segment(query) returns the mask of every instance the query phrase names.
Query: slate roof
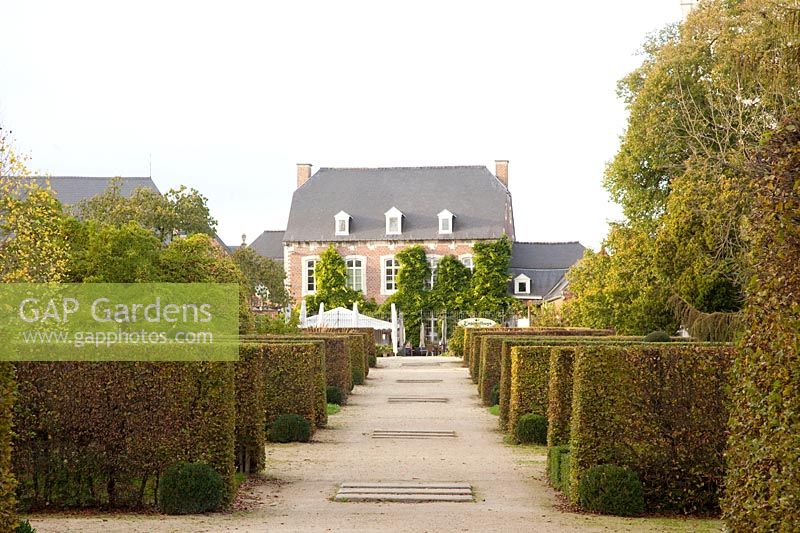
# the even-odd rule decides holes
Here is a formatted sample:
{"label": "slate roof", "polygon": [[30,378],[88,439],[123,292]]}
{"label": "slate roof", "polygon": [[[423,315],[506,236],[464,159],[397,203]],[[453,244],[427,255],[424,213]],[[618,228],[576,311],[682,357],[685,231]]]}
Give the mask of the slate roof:
{"label": "slate roof", "polygon": [[[284,241],[289,242],[307,241],[428,240],[494,239],[502,236],[508,226],[513,236],[513,220],[511,212],[511,197],[506,187],[484,166],[443,166],[437,167],[356,168],[321,168],[294,193]],[[387,237],[384,213],[395,207],[403,213],[402,234]],[[343,210],[351,216],[349,236],[335,236],[334,215]],[[446,209],[455,215],[452,234],[439,235],[437,214]]]}
{"label": "slate roof", "polygon": [[[58,199],[62,204],[73,205],[85,199],[95,196],[104,192],[114,178],[110,177],[63,176],[37,176],[32,178],[42,186],[49,180],[50,188],[55,192]],[[160,192],[150,177],[120,177],[120,191],[123,196],[130,196],[135,189],[144,187]]]}
{"label": "slate roof", "polygon": [[284,257],[283,246],[282,242],[285,231],[281,230],[269,230],[264,232],[249,245],[255,252],[262,256],[279,262],[283,264]]}
{"label": "slate roof", "polygon": [[[509,290],[515,297],[523,299],[540,299],[548,301],[562,297],[567,284],[565,274],[570,267],[583,257],[585,249],[579,242],[545,243],[514,242],[509,270],[512,280],[509,286]],[[522,273],[531,279],[530,294],[514,294],[514,279]]]}

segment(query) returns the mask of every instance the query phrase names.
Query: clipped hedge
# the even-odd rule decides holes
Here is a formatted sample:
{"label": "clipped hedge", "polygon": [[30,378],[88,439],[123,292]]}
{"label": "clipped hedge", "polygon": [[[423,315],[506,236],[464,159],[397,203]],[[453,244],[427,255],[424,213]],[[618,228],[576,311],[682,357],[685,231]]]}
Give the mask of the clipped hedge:
{"label": "clipped hedge", "polygon": [[749,270],[754,274],[747,289],[747,305],[744,311],[745,330],[733,370],[733,402],[727,458],[726,496],[723,505],[723,517],[730,531],[796,531],[800,522],[800,333],[798,301],[800,290],[800,172],[800,108],[794,107],[754,158],[753,171],[747,179],[753,183],[753,193],[747,197],[753,204],[749,215],[750,259]]}
{"label": "clipped hedge", "polygon": [[548,391],[548,406],[547,411],[548,425],[547,444],[552,447],[569,444],[570,434],[570,425],[572,405],[574,347],[553,347],[550,351],[550,357]]}
{"label": "clipped hedge", "polygon": [[510,433],[516,437],[520,418],[524,415],[531,413],[543,416],[547,415],[550,353],[550,346],[530,346],[524,347],[516,346],[511,349],[511,383],[509,404],[508,427]]}
{"label": "clipped hedge", "polygon": [[15,411],[14,472],[19,482],[18,496],[23,509],[101,506],[110,508],[135,507],[155,503],[152,498],[159,479],[168,466],[180,461],[206,463],[221,475],[224,484],[223,507],[233,500],[236,415],[233,362],[168,362],[28,362],[16,364],[19,392]]}
{"label": "clipped hedge", "polygon": [[18,524],[16,513],[16,500],[15,495],[16,481],[12,469],[12,423],[14,407],[14,398],[16,390],[13,364],[5,362],[0,362],[0,531],[12,531]]}
{"label": "clipped hedge", "polygon": [[[572,346],[586,343],[641,344],[641,337],[625,337],[596,335],[587,337],[562,335],[560,336],[510,336],[505,338],[500,354],[500,375],[499,400],[500,412],[499,421],[501,429],[507,430],[508,426],[511,374],[511,349],[515,346]],[[592,330],[596,332],[605,332],[605,330]]]}
{"label": "clipped hedge", "polygon": [[315,426],[324,428],[327,424],[327,402],[326,391],[327,387],[326,372],[326,359],[325,344],[321,339],[279,335],[265,337],[261,342],[267,343],[290,344],[302,344],[313,345],[316,352],[315,376],[313,393],[316,400]]}
{"label": "clipped hedge", "polygon": [[547,469],[549,482],[553,487],[562,492],[565,492],[568,485],[569,477],[569,446],[552,446],[548,448],[547,463]]}
{"label": "clipped hedge", "polygon": [[317,420],[318,400],[314,392],[317,386],[316,379],[319,354],[317,345],[312,343],[267,343],[263,345],[265,362],[265,425],[270,427],[277,417],[284,414],[297,414],[305,418],[312,427],[312,433]]}
{"label": "clipped hedge", "polygon": [[236,457],[237,470],[246,474],[263,471],[265,464],[265,433],[264,429],[266,422],[265,370],[263,350],[259,344],[241,343],[239,350],[239,361],[235,362],[236,404],[236,421],[235,425]]}
{"label": "clipped hedge", "polygon": [[363,337],[356,335],[350,335],[349,338],[351,345],[350,351],[351,357],[351,368],[353,375],[353,381],[354,385],[363,385],[365,382],[368,366],[367,361],[367,352]]}
{"label": "clipped hedge", "polygon": [[351,362],[346,337],[330,334],[308,334],[300,337],[300,339],[311,340],[320,340],[324,342],[325,346],[325,371],[326,385],[338,387],[342,392],[344,403],[353,387],[352,378]]}
{"label": "clipped hedge", "polygon": [[492,401],[492,390],[499,385],[500,377],[500,359],[502,347],[505,337],[491,336],[483,336],[481,341],[478,385],[479,389],[479,393],[484,405],[488,406],[495,405]]}
{"label": "clipped hedge", "polygon": [[574,381],[570,445],[571,465],[569,497],[577,503],[579,483],[587,469],[603,464],[614,464],[637,472],[644,488],[644,500],[648,511],[672,510],[689,513],[717,511],[724,470],[723,454],[727,433],[726,428],[729,411],[728,373],[734,350],[726,346],[670,343],[619,346],[596,344],[576,347],[573,377]]}

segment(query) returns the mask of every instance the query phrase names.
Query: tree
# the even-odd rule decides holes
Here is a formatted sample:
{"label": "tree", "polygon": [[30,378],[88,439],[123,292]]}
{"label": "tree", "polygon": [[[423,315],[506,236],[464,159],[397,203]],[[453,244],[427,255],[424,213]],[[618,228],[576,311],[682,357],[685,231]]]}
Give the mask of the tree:
{"label": "tree", "polygon": [[253,330],[253,318],[249,303],[248,290],[243,276],[233,259],[220,249],[222,248],[207,235],[201,234],[196,234],[188,237],[174,240],[159,255],[157,264],[158,272],[158,281],[176,283],[235,283],[240,285],[239,293],[240,307],[240,333],[247,333]]}
{"label": "tree", "polygon": [[[644,43],[644,64],[620,82],[619,91],[631,114],[618,152],[605,173],[605,185],[614,200],[621,204],[626,220],[612,229],[608,241],[624,241],[634,249],[609,253],[608,266],[599,262],[584,264],[578,276],[585,275],[589,264],[608,269],[610,273],[633,273],[626,262],[647,268],[644,273],[627,280],[627,288],[619,292],[619,276],[611,276],[607,285],[599,275],[592,275],[602,293],[612,298],[612,325],[625,332],[663,322],[663,311],[671,301],[683,301],[697,313],[737,312],[743,304],[743,289],[750,275],[746,268],[743,219],[749,207],[747,167],[762,137],[800,98],[800,58],[796,53],[798,10],[787,3],[766,0],[702,1],[682,25],[669,27]],[[606,310],[575,302],[586,324],[602,322]],[[585,296],[581,289],[572,288],[578,301]],[[648,295],[648,305],[643,305],[642,295]],[[653,313],[645,320],[642,313]],[[618,301],[617,296],[630,299]]]}
{"label": "tree", "polygon": [[207,204],[207,199],[196,190],[181,186],[177,189],[170,189],[164,196],[149,188],[141,188],[134,190],[130,197],[126,197],[121,194],[120,179],[113,180],[103,193],[83,201],[73,207],[73,212],[80,218],[86,220],[94,220],[108,224],[121,225],[134,220],[144,227],[152,230],[162,242],[166,243],[178,235],[190,235],[196,233],[214,235],[217,222],[211,217]]}
{"label": "tree", "polygon": [[500,240],[488,242],[479,242],[474,245],[473,249],[475,253],[474,264],[474,272],[471,279],[471,295],[473,311],[476,315],[482,315],[493,317],[504,315],[516,304],[516,300],[508,294],[508,287],[509,277],[508,270],[511,258],[512,242],[505,234]]}
{"label": "tree", "polygon": [[599,328],[615,328],[619,334],[640,335],[657,329],[671,331],[677,329],[676,320],[668,302],[670,293],[653,268],[653,243],[648,235],[626,224],[612,224],[612,229],[603,244],[603,250],[599,253],[588,250],[584,258],[569,270],[568,274],[570,298],[565,303],[564,313],[572,325]]}
{"label": "tree", "polygon": [[42,187],[32,180],[26,165],[26,159],[15,152],[9,134],[0,127],[0,282],[35,282],[60,281],[67,265],[68,255],[64,224],[66,219],[59,203],[47,186]]}
{"label": "tree", "polygon": [[442,258],[437,265],[435,280],[428,299],[429,305],[432,310],[441,311],[456,312],[468,310],[470,301],[470,288],[471,271],[454,256],[449,255]]}
{"label": "tree", "polygon": [[420,341],[419,336],[422,313],[428,306],[428,291],[425,284],[431,279],[431,270],[424,249],[418,245],[414,245],[396,253],[395,258],[399,264],[399,269],[397,277],[397,291],[387,299],[383,306],[384,311],[388,310],[391,303],[395,303],[399,311],[403,313],[404,324],[408,339],[412,344],[419,345]]}
{"label": "tree", "polygon": [[118,226],[91,221],[80,221],[72,218],[67,224],[71,251],[67,277],[70,282],[121,283],[152,282],[157,278],[157,262],[163,246],[152,232],[144,228],[134,221]]}
{"label": "tree", "polygon": [[[285,272],[282,265],[275,261],[257,254],[252,248],[243,246],[237,249],[231,256],[244,277],[249,295],[257,294],[261,288],[267,288],[269,301],[278,306],[286,306],[289,301],[289,295],[284,286]],[[258,295],[264,297],[263,293]]]}
{"label": "tree", "polygon": [[361,305],[366,303],[361,292],[347,286],[347,268],[344,260],[331,244],[320,256],[319,260],[316,264],[314,270],[316,289],[315,294],[306,298],[307,304],[311,310],[317,309],[321,302],[328,308],[342,307],[351,308],[356,301]]}
{"label": "tree", "polygon": [[[36,282],[61,282],[68,258],[68,249],[64,234],[64,217],[60,205],[47,187],[40,187],[30,179],[25,158],[18,155],[14,149],[8,132],[0,127],[0,283]],[[15,370],[11,363],[4,362],[0,364],[0,477],[2,481],[0,488],[0,529],[10,531],[17,527],[15,491],[17,484],[12,468],[12,433],[14,405],[18,387],[15,381]],[[28,428],[13,428],[17,433]]]}

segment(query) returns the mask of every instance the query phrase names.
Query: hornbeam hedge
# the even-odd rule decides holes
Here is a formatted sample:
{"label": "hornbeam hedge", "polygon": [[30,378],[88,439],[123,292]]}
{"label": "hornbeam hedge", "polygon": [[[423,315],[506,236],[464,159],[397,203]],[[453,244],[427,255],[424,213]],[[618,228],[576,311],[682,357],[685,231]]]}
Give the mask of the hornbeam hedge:
{"label": "hornbeam hedge", "polygon": [[13,531],[17,525],[15,492],[16,482],[12,467],[12,425],[15,390],[14,369],[11,363],[3,362],[0,366],[0,531]]}
{"label": "hornbeam hedge", "polygon": [[548,389],[550,354],[551,347],[547,346],[530,346],[524,347],[516,346],[511,349],[511,379],[508,424],[508,430],[511,435],[516,435],[516,429],[520,418],[524,415],[530,413],[547,416]]}
{"label": "hornbeam hedge", "polygon": [[571,424],[569,498],[577,503],[577,489],[582,476],[589,468],[603,464],[612,464],[636,471],[643,486],[647,511],[709,512],[717,510],[724,472],[724,453],[729,412],[728,374],[734,351],[732,347],[684,344],[650,344],[619,346],[598,344],[576,347],[573,376],[574,382]]}
{"label": "hornbeam hedge", "polygon": [[550,352],[548,387],[548,404],[547,408],[548,428],[548,436],[547,443],[549,447],[567,445],[570,437],[570,427],[572,404],[574,347],[553,347]]}
{"label": "hornbeam hedge", "polygon": [[319,347],[312,343],[276,343],[263,344],[265,363],[265,390],[266,402],[265,407],[267,428],[271,425],[278,416],[284,414],[296,414],[306,418],[312,429],[316,426],[318,405],[317,396],[314,392],[318,386],[316,379],[319,357]]}
{"label": "hornbeam hedge", "polygon": [[263,348],[259,345],[254,343],[241,343],[239,351],[240,359],[235,363],[236,425],[236,462],[238,470],[245,473],[252,473],[262,471],[265,465],[265,432],[266,418],[265,365]]}
{"label": "hornbeam hedge", "polygon": [[206,462],[220,474],[225,484],[224,506],[232,502],[236,414],[233,364],[220,362],[165,363],[131,362],[38,362],[17,364],[18,401],[14,414],[15,430],[13,468],[19,483],[18,494],[22,508],[58,508],[91,506],[118,507],[138,507],[155,502],[145,500],[157,493],[159,478],[167,467],[179,461]]}

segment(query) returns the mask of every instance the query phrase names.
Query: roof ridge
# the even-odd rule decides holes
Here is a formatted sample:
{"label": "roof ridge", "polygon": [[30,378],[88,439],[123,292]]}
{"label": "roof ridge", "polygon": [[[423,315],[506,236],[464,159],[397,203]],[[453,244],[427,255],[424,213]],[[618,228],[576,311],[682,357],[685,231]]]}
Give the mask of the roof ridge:
{"label": "roof ridge", "polygon": [[453,169],[466,168],[477,169],[488,168],[484,165],[430,165],[424,166],[389,166],[367,167],[319,167],[317,172],[324,170],[347,170],[351,171],[356,170],[411,170],[434,169]]}
{"label": "roof ridge", "polygon": [[580,241],[514,241],[513,245],[514,244],[555,244],[553,245],[562,244],[580,244]]}
{"label": "roof ridge", "polygon": [[34,175],[30,176],[22,176],[22,178],[35,179],[89,179],[106,180],[118,178],[123,179],[131,179],[152,180],[152,177],[148,176],[81,176],[71,175],[67,176],[57,175]]}
{"label": "roof ridge", "polygon": [[284,233],[286,232],[285,228],[284,230],[263,230],[262,233]]}

